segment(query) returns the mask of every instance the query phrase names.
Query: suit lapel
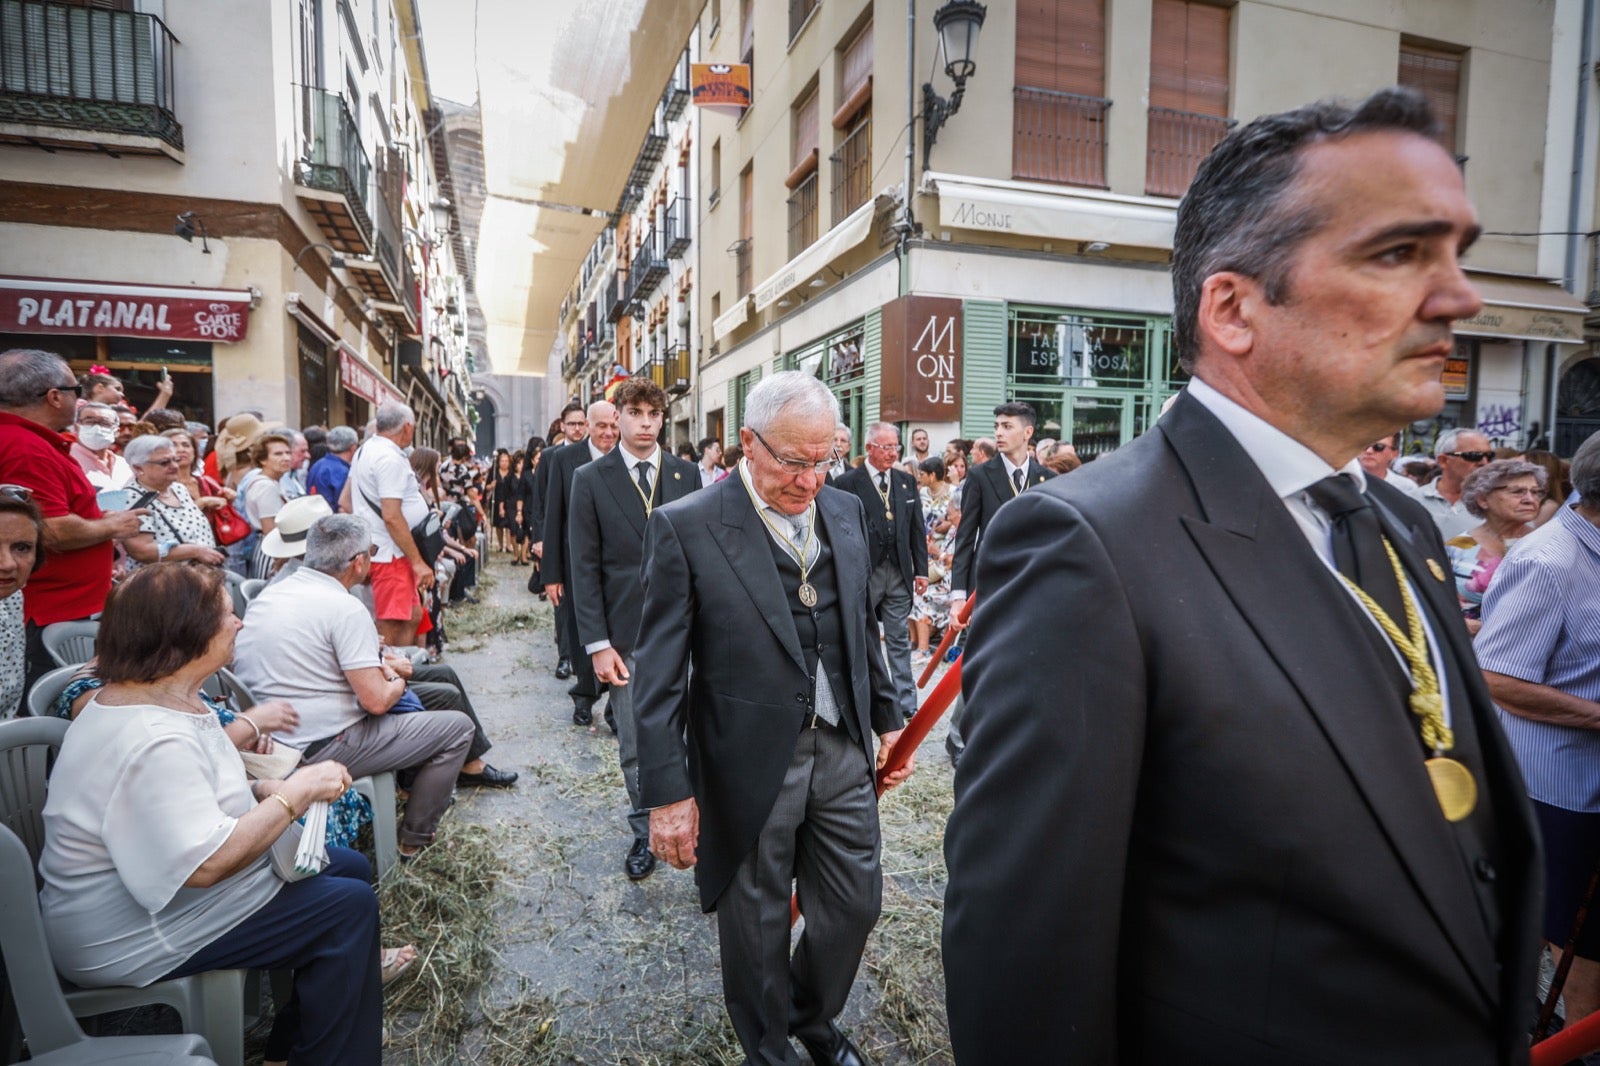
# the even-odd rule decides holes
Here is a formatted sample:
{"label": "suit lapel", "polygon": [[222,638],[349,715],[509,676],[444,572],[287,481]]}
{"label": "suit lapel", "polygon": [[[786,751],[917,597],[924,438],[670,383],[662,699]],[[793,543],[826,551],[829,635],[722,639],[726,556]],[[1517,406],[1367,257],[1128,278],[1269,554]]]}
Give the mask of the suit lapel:
{"label": "suit lapel", "polygon": [[736,470],[714,488],[723,490],[722,523],[711,527],[711,531],[732,570],[781,645],[803,672],[808,671],[788,602],[766,542],[771,536],[762,518],[755,508],[739,474]]}
{"label": "suit lapel", "polygon": [[673,457],[667,457],[663,451],[663,468],[662,477],[657,506],[680,499],[699,489],[699,470],[696,466],[678,461]]}
{"label": "suit lapel", "polygon": [[1012,498],[1014,494],[1014,487],[1007,478],[1003,461],[998,457],[982,465],[979,470],[986,473],[991,490],[995,496],[997,505],[1003,504]]}
{"label": "suit lapel", "polygon": [[[1491,1001],[1497,993],[1484,980],[1495,971],[1495,958],[1455,842],[1427,782],[1416,732],[1378,667],[1352,669],[1352,656],[1364,657],[1369,644],[1356,611],[1337,609],[1347,595],[1305,540],[1303,534],[1242,449],[1198,402],[1185,397],[1159,426],[1188,472],[1205,517],[1184,516],[1182,522],[1227,594],[1298,693],[1366,802],[1479,991]],[[1329,605],[1333,609],[1307,610],[1307,601]]]}
{"label": "suit lapel", "polygon": [[619,446],[598,461],[599,474],[620,511],[625,516],[641,541],[645,534],[646,515],[638,488],[628,475],[626,463],[621,455]]}

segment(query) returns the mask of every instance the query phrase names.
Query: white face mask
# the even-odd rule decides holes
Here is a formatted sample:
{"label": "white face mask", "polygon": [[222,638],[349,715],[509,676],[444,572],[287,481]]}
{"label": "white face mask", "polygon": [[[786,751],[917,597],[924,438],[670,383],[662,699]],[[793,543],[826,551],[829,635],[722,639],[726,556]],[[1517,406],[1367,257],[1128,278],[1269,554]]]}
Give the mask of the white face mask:
{"label": "white face mask", "polygon": [[203,458],[206,453],[207,447],[209,442],[209,438],[201,438],[195,442],[196,454],[196,458]]}
{"label": "white face mask", "polygon": [[110,447],[115,442],[116,430],[111,428],[96,424],[83,424],[79,426],[78,435],[79,441],[87,448],[93,451],[101,451]]}

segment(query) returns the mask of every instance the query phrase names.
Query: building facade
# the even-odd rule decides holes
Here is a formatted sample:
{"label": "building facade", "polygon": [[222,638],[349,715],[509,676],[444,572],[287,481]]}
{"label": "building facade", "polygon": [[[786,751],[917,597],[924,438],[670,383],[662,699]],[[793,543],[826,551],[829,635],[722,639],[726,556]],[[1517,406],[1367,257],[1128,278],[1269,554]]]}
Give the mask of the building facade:
{"label": "building facade", "polygon": [[437,443],[470,427],[464,298],[466,265],[453,245],[449,176],[412,0],[294,0],[282,3],[116,0],[91,6],[42,0],[6,0],[0,7],[0,243],[6,250],[0,283],[0,345],[57,349],[81,372],[102,364],[124,379],[134,403],[147,404],[164,367],[177,383],[172,405],[210,424],[244,409],[293,425],[364,424],[385,397],[404,398],[418,410],[420,442]]}
{"label": "building facade", "polygon": [[[970,75],[958,97],[938,55],[930,2],[908,39],[906,5],[873,0],[709,1],[699,28],[699,47],[707,62],[751,63],[752,104],[739,118],[703,115],[699,132],[702,254],[697,286],[704,331],[696,336],[698,430],[734,440],[749,387],[773,369],[809,369],[839,395],[860,451],[862,427],[879,418],[925,429],[938,441],[987,434],[997,402],[1023,398],[1040,410],[1040,435],[1070,440],[1086,459],[1115,448],[1147,429],[1185,378],[1172,355],[1169,263],[1176,207],[1202,157],[1236,123],[1323,97],[1355,98],[1392,83],[1415,85],[1436,105],[1486,231],[1468,262],[1486,303],[1481,315],[1458,325],[1459,346],[1448,372],[1449,405],[1437,419],[1410,427],[1412,447],[1426,448],[1442,429],[1469,424],[1519,448],[1551,435],[1557,382],[1584,346],[1584,303],[1564,288],[1541,231],[1569,228],[1555,212],[1560,177],[1545,168],[1546,126],[1558,25],[1581,0],[1529,8],[1483,0],[1441,6],[1424,0],[1207,4],[1201,0],[1033,0],[988,4]],[[923,115],[958,102],[929,146]]]}

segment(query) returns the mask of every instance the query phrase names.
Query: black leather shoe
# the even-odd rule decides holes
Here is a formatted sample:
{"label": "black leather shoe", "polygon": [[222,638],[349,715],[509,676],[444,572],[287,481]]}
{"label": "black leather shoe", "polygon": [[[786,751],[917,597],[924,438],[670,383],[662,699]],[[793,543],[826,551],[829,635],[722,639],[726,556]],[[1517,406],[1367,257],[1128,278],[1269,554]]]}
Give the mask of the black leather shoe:
{"label": "black leather shoe", "polygon": [[625,869],[629,879],[635,881],[643,880],[651,874],[656,866],[657,860],[651,851],[647,840],[636,839],[629,851],[625,861]]}
{"label": "black leather shoe", "polygon": [[570,660],[563,658],[558,663],[555,673],[555,677],[559,680],[564,680],[569,678],[574,674]]}
{"label": "black leather shoe", "polygon": [[823,1040],[816,1040],[801,1036],[800,1041],[817,1066],[869,1066],[868,1061],[863,1054],[835,1024],[830,1023],[828,1037]]}
{"label": "black leather shoe", "polygon": [[479,787],[508,788],[515,783],[519,776],[516,772],[502,771],[485,762],[483,771],[476,773],[458,772],[457,787]]}
{"label": "black leather shoe", "polygon": [[592,708],[588,706],[575,705],[573,711],[572,720],[575,725],[582,726],[589,726],[593,724]]}

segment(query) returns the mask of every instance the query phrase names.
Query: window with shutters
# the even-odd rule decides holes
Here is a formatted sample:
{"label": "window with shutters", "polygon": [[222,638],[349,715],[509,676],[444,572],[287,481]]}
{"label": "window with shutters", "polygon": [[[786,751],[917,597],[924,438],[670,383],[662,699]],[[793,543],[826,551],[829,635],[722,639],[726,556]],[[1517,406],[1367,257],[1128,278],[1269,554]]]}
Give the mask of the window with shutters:
{"label": "window with shutters", "polygon": [[720,138],[712,143],[710,154],[710,191],[708,195],[708,207],[713,208],[720,202],[721,193],[722,149]]}
{"label": "window with shutters", "polygon": [[812,13],[819,5],[819,0],[789,0],[789,41],[793,41],[805,27]]}
{"label": "window with shutters", "polygon": [[1018,0],[1015,63],[1013,173],[1015,178],[1105,188],[1106,114],[1111,101],[1105,99],[1105,0]]}
{"label": "window with shutters", "polygon": [[872,124],[871,119],[873,52],[873,25],[870,21],[851,37],[842,50],[839,67],[841,72],[838,99],[843,101],[834,114],[831,125],[839,137],[835,151],[829,158],[832,165],[832,223],[836,225],[869,199],[871,183]]}
{"label": "window with shutters", "polygon": [[1229,61],[1230,9],[1192,0],[1154,0],[1152,8],[1152,34],[1147,153],[1147,192],[1152,195],[1181,197],[1190,183],[1199,164],[1234,123],[1229,118]]}
{"label": "window with shutters", "polygon": [[741,35],[740,54],[740,62],[745,64],[752,65],[752,76],[751,85],[754,86],[753,62],[754,26],[754,0],[741,0],[741,10],[740,31]]}
{"label": "window with shutters", "polygon": [[819,149],[819,93],[814,86],[792,109],[791,170],[784,183],[789,191],[788,212],[789,257],[793,257],[816,240],[818,211],[817,176]]}
{"label": "window with shutters", "polygon": [[742,298],[750,292],[752,285],[753,255],[753,171],[751,166],[747,166],[740,174],[740,238],[735,247],[737,295]]}
{"label": "window with shutters", "polygon": [[1454,155],[1459,151],[1460,104],[1461,74],[1464,56],[1459,52],[1401,42],[1397,84],[1418,90],[1425,97],[1441,127],[1439,143]]}

